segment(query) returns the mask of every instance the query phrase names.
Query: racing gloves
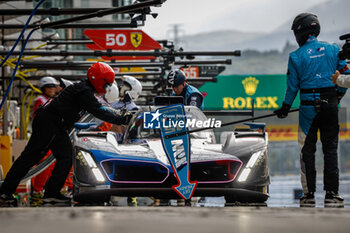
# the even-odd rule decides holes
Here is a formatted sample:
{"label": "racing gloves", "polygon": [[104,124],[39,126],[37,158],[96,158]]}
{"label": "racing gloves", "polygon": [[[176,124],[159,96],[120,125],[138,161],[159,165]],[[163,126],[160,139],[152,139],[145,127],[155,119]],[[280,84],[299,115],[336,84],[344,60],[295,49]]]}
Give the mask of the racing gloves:
{"label": "racing gloves", "polygon": [[277,116],[277,117],[282,119],[288,116],[288,113],[291,107],[291,105],[289,105],[283,102],[282,106],[281,108],[274,111],[274,112]]}
{"label": "racing gloves", "polygon": [[130,121],[133,116],[132,114],[127,114],[123,116],[123,121],[125,121],[121,124],[125,125],[128,125]]}

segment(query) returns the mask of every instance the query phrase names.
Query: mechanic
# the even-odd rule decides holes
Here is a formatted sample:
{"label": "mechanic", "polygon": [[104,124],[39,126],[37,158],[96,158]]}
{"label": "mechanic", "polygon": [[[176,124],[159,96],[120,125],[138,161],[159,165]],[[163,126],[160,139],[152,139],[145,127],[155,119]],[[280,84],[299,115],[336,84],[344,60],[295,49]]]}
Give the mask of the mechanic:
{"label": "mechanic", "polygon": [[34,98],[33,113],[33,118],[35,117],[35,113],[37,109],[45,104],[50,102],[52,99],[52,98],[56,96],[57,86],[58,88],[59,83],[56,79],[52,77],[47,76],[42,78],[41,78],[38,85],[42,92],[41,96],[40,94],[35,100]]}
{"label": "mechanic", "polygon": [[[114,101],[109,105],[113,108],[119,110],[136,111],[140,108],[135,103],[142,91],[142,86],[140,82],[134,77],[130,76],[122,76],[123,84],[119,92],[119,89],[115,90],[118,91],[119,93],[119,98],[115,101]],[[107,122],[102,122],[104,123],[97,124],[100,126],[96,127],[101,131],[110,131],[113,125]],[[123,135],[118,135],[118,141],[119,143]],[[124,130],[122,130],[122,133],[124,133]],[[121,126],[115,126],[118,127],[123,127]],[[109,102],[108,99],[107,102]],[[120,130],[117,131],[120,132]]]}
{"label": "mechanic", "polygon": [[59,85],[58,85],[56,90],[56,94],[59,94],[62,90],[68,86],[73,84],[74,83],[70,81],[62,78],[59,78]]}
{"label": "mechanic", "polygon": [[[33,117],[34,120],[36,110],[41,106],[42,106],[49,100],[51,101],[54,95],[57,95],[66,87],[73,84],[71,81],[60,78],[58,83],[53,77],[43,77],[39,82],[39,86],[44,94],[38,97],[34,100]],[[43,202],[43,196],[44,196],[43,192],[46,182],[50,178],[51,174],[56,162],[52,164],[39,174],[31,179],[31,184],[32,184],[31,188],[30,205],[33,207],[42,206]],[[64,188],[67,188],[67,190],[73,190],[73,184],[71,175],[72,171],[71,168],[70,174],[65,181]],[[40,160],[40,162],[48,158],[52,154],[50,149],[45,156]],[[49,95],[46,87],[50,87],[50,95]],[[51,97],[50,99],[47,99],[47,95]]]}
{"label": "mechanic", "polygon": [[125,107],[128,111],[138,110],[140,108],[135,103],[142,91],[142,86],[141,84],[135,77],[131,76],[122,76],[123,85],[120,89],[120,96],[119,100],[115,101],[116,102],[111,103],[111,107],[115,108],[116,109],[121,109]]}
{"label": "mechanic", "polygon": [[301,151],[300,155],[301,171],[301,181],[304,195],[300,198],[300,206],[315,206],[314,194],[316,190],[316,180],[315,155],[318,129],[320,131],[321,139],[324,156],[324,175],[325,205],[342,205],[344,199],[338,194],[339,184],[339,174],[337,152],[339,128],[338,121],[338,103],[346,92],[346,88],[336,87],[332,82],[332,75],[338,69],[341,73],[350,71],[345,61],[338,58],[338,53],[340,49],[337,45],[318,41],[317,38],[320,32],[320,24],[316,15],[309,13],[303,13],[296,16],[291,27],[294,33],[296,40],[300,47],[295,51],[290,53],[289,58],[287,77],[287,88],[285,98],[282,107],[275,112],[279,118],[286,118],[299,89],[301,103],[299,114],[299,121],[298,140]]}
{"label": "mechanic", "polygon": [[341,73],[337,70],[332,76],[332,80],[333,84],[337,85],[341,87],[350,88],[350,77],[349,75],[339,74]]}
{"label": "mechanic", "polygon": [[203,96],[199,91],[198,89],[186,83],[186,78],[184,72],[179,69],[178,69],[171,71],[168,75],[168,82],[172,87],[173,91],[172,95],[175,96],[180,96],[184,97],[185,105],[189,105],[196,106],[202,110],[203,110],[204,106],[204,103]]}
{"label": "mechanic", "polygon": [[47,183],[44,195],[44,203],[70,203],[70,198],[63,196],[60,191],[72,166],[72,144],[67,131],[73,127],[74,122],[78,121],[86,110],[97,117],[114,124],[127,124],[130,119],[130,116],[123,117],[117,116],[112,112],[100,104],[95,97],[95,93],[102,95],[111,86],[115,79],[115,75],[113,70],[107,63],[97,62],[90,67],[87,73],[87,79],[69,86],[62,91],[58,96],[45,106],[37,110],[33,123],[33,133],[26,147],[19,158],[16,160],[8,173],[0,189],[0,202],[1,206],[15,206],[17,202],[13,195],[20,181],[32,166],[39,162],[49,149],[51,149],[56,159],[56,164],[53,170],[52,175]]}
{"label": "mechanic", "polygon": [[[49,103],[56,95],[59,88],[59,82],[55,78],[48,76],[41,78],[39,82],[39,86],[42,92],[43,93],[34,100],[33,111],[32,119],[34,119],[37,109],[42,106]],[[55,164],[52,164],[42,172],[36,176],[31,179],[32,189],[31,197],[30,202],[31,206],[38,206],[42,204],[43,194],[42,192],[44,188],[46,182],[50,176],[53,168]],[[51,153],[50,149],[46,155],[42,159],[42,160],[46,159]]]}

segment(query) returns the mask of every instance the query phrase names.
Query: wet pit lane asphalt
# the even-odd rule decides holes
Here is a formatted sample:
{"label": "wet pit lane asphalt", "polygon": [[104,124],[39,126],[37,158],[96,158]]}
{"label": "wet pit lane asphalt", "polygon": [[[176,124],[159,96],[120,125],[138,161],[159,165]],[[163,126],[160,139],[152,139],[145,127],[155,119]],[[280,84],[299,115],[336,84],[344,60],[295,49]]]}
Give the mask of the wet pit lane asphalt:
{"label": "wet pit lane asphalt", "polygon": [[350,209],[298,208],[238,207],[227,207],[223,208],[215,207],[208,208],[186,207],[73,207],[67,207],[55,208],[52,207],[48,208],[4,208],[0,210],[0,231],[4,233],[12,233],[24,232],[31,233],[48,232],[52,233],[73,232],[126,232],[150,232],[154,233],[193,232],[203,233],[230,232],[244,232],[248,233],[253,232],[283,233],[296,232],[316,232],[320,233],[341,232],[349,232],[350,226]]}
{"label": "wet pit lane asphalt", "polygon": [[271,233],[306,232],[350,232],[350,182],[346,179],[341,180],[340,192],[345,198],[345,208],[323,208],[322,179],[317,186],[320,191],[316,194],[317,208],[299,208],[298,203],[294,198],[294,189],[300,188],[299,180],[294,177],[273,177],[270,189],[270,197],[266,207],[260,206],[235,206],[225,207],[224,197],[207,198],[196,203],[192,203],[192,207],[178,207],[176,201],[171,201],[171,206],[145,206],[153,203],[148,199],[139,199],[137,207],[127,207],[125,198],[117,199],[118,206],[46,207],[35,208],[31,207],[7,208],[0,208],[0,233],[22,232],[31,233],[48,232],[52,233],[61,232],[148,232],[156,233],[161,232],[199,232],[203,233],[228,232],[267,232]]}

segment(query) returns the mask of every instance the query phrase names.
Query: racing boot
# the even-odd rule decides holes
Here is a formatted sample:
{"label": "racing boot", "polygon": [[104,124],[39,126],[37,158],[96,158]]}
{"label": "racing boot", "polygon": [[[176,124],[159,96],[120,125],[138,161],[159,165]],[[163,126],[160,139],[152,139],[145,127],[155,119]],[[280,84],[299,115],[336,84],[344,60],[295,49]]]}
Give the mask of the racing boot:
{"label": "racing boot", "polygon": [[312,192],[311,192],[304,194],[300,199],[300,207],[315,207],[315,200],[314,193]]}
{"label": "racing boot", "polygon": [[337,192],[331,191],[326,191],[325,199],[324,201],[325,207],[344,207],[344,198],[340,196]]}
{"label": "racing boot", "polygon": [[71,203],[71,198],[65,196],[60,193],[56,194],[46,194],[45,192],[43,200],[43,205],[46,206],[69,206]]}
{"label": "racing boot", "polygon": [[14,197],[12,196],[14,195],[1,194],[0,197],[0,207],[16,207],[18,206],[18,202],[16,198]]}
{"label": "racing boot", "polygon": [[137,207],[137,197],[128,197],[127,200],[128,206],[132,206]]}
{"label": "racing boot", "polygon": [[33,192],[31,195],[30,202],[30,206],[33,207],[38,207],[43,205],[43,196],[44,196],[42,192]]}

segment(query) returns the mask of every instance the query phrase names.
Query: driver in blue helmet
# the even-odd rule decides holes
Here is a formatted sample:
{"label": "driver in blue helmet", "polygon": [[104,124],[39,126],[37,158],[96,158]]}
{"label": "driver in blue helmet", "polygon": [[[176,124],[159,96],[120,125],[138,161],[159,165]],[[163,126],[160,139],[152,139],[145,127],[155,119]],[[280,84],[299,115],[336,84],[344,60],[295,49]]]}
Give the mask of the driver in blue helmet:
{"label": "driver in blue helmet", "polygon": [[184,100],[185,105],[197,106],[199,109],[203,110],[204,106],[203,96],[198,89],[186,83],[186,78],[184,72],[179,69],[175,69],[177,70],[172,70],[168,75],[167,79],[170,86],[172,87],[173,91],[172,95],[175,96],[181,96],[185,99]]}

